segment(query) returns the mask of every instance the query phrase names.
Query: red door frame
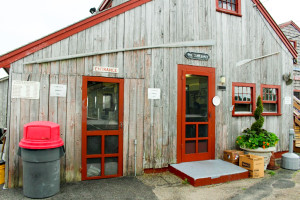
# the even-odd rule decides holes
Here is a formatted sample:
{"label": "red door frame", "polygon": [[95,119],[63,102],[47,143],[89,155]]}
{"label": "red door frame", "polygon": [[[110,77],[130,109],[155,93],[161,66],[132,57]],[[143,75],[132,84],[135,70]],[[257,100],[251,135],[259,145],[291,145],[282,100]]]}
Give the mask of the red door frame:
{"label": "red door frame", "polygon": [[[212,103],[212,100],[215,95],[215,68],[206,67],[202,67],[187,65],[178,65],[178,92],[177,115],[177,163],[199,160],[215,159],[215,108]],[[186,82],[186,78],[185,74],[192,74],[204,76],[208,76],[208,121],[209,139],[208,150],[209,154],[205,155],[198,160],[199,154],[195,157],[192,156],[192,160],[188,160],[183,156],[185,148],[185,145],[183,139],[185,131],[183,130],[185,127],[185,109],[186,109],[185,88],[184,86]]]}
{"label": "red door frame", "polygon": [[[87,180],[105,178],[119,177],[123,175],[123,125],[122,127],[123,121],[124,99],[124,80],[122,79],[113,78],[93,77],[89,77],[83,76],[82,89],[82,168],[81,172],[82,180]],[[104,140],[102,137],[101,146],[101,152],[102,152],[101,156],[97,155],[87,155],[87,136],[104,135],[104,134],[100,132],[108,132],[106,131],[87,131],[87,85],[88,81],[102,82],[119,83],[119,116],[118,114],[119,120],[119,129],[115,130],[109,131],[111,133],[105,133],[105,135],[110,135],[119,135],[119,147],[118,154],[104,154]],[[102,176],[92,177],[87,177],[87,169],[86,160],[89,158],[101,158],[101,172]],[[114,175],[104,175],[104,157],[118,157],[118,174]]]}

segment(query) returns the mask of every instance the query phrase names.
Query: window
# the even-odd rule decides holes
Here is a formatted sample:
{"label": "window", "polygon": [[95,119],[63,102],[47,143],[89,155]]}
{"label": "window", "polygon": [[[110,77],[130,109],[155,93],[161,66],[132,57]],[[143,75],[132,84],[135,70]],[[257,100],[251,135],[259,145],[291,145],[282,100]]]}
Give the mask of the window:
{"label": "window", "polygon": [[290,40],[290,42],[293,46],[296,50],[297,48],[297,41],[295,40]]}
{"label": "window", "polygon": [[300,90],[294,90],[294,96],[299,99],[300,99]]}
{"label": "window", "polygon": [[261,95],[263,106],[264,112],[263,110],[263,115],[281,115],[280,101],[281,97],[279,96],[281,95],[280,86],[272,85],[261,85]]}
{"label": "window", "polygon": [[253,115],[255,108],[255,95],[254,97],[255,91],[255,84],[249,83],[233,83],[232,86],[232,103],[233,105],[232,116],[253,116]]}
{"label": "window", "polygon": [[241,0],[216,0],[216,5],[217,11],[222,12],[229,14],[240,16],[241,16]]}

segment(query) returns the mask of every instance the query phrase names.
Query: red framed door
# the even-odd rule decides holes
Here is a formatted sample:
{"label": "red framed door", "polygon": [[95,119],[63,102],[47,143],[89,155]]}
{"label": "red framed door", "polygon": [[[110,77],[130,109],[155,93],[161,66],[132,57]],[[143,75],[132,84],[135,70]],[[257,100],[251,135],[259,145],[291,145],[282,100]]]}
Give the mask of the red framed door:
{"label": "red framed door", "polygon": [[215,69],[207,67],[200,67],[184,65],[178,65],[178,133],[177,156],[178,163],[183,162],[206,160],[215,158],[215,109],[212,103],[212,100],[215,95]]}
{"label": "red framed door", "polygon": [[82,90],[82,101],[83,105],[82,110],[82,180],[108,178],[122,176],[123,144],[123,117],[124,85],[123,79],[92,77],[83,77]]}

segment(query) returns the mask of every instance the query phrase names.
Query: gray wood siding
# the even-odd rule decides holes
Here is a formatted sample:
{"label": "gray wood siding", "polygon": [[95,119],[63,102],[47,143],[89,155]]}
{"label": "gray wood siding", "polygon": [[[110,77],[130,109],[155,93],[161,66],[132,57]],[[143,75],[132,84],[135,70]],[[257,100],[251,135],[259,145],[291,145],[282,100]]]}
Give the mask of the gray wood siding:
{"label": "gray wood siding", "polygon": [[0,127],[3,128],[7,128],[7,114],[8,96],[8,83],[9,83],[8,79],[6,80],[4,80],[0,81]]}
{"label": "gray wood siding", "polygon": [[[41,81],[40,100],[29,100],[11,99],[10,119],[15,123],[10,123],[10,157],[9,162],[10,182],[11,186],[22,184],[21,167],[17,154],[17,147],[22,135],[24,123],[35,120],[50,120],[60,124],[62,137],[65,143],[66,155],[61,161],[61,180],[66,181],[81,181],[81,134],[82,76],[96,76],[121,78],[125,79],[124,103],[123,174],[129,175],[134,173],[134,140],[137,139],[137,173],[141,174],[143,169],[167,167],[168,164],[177,162],[177,64],[183,64],[216,68],[216,87],[219,83],[219,77],[223,74],[226,78],[226,91],[216,90],[216,95],[220,97],[222,101],[221,105],[216,108],[216,158],[222,158],[223,150],[236,148],[235,139],[246,128],[250,126],[253,121],[253,117],[232,117],[230,110],[232,103],[232,82],[256,83],[256,98],[260,93],[260,84],[280,85],[282,94],[281,105],[282,115],[266,117],[264,127],[275,133],[281,138],[276,151],[288,150],[287,133],[292,126],[292,105],[284,105],[284,96],[292,97],[292,86],[287,86],[282,79],[282,75],[292,71],[292,56],[272,29],[253,5],[251,0],[242,1],[242,17],[216,12],[215,1],[209,0],[155,0],[119,15],[104,22],[54,44],[12,64],[12,80],[26,80],[30,74],[29,81]],[[132,51],[100,55],[41,64],[24,65],[22,63],[40,59],[98,51],[164,44],[186,41],[207,40],[215,40],[215,46],[180,48],[166,48]],[[49,86],[53,83],[67,84],[67,98],[49,97]],[[184,54],[188,51],[192,51],[206,53],[210,55],[209,61],[198,61],[185,59]],[[119,68],[120,73],[116,74],[93,72],[92,67],[97,65],[115,67]],[[148,100],[147,93],[148,88],[161,88],[161,100]],[[281,52],[276,55],[251,62],[236,68],[236,63],[244,59],[260,57],[275,52]]]}

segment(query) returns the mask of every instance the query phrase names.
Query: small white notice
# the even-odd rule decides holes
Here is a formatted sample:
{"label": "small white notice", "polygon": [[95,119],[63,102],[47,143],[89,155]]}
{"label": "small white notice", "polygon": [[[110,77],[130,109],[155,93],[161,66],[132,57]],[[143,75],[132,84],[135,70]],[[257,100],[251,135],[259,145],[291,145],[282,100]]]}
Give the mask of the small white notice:
{"label": "small white notice", "polygon": [[148,88],[148,99],[160,99],[160,97],[161,89],[159,88]]}
{"label": "small white notice", "polygon": [[67,87],[66,85],[58,84],[51,84],[50,87],[50,96],[53,97],[66,97],[66,93]]}
{"label": "small white notice", "polygon": [[94,72],[99,72],[114,73],[119,73],[119,68],[109,67],[98,66],[94,66],[93,69]]}
{"label": "small white notice", "polygon": [[292,98],[290,97],[286,97],[285,96],[284,101],[286,105],[291,105],[292,103]]}
{"label": "small white notice", "polygon": [[14,80],[16,81],[12,81],[12,89],[11,98],[15,98],[32,99],[39,99],[40,83],[41,82],[27,81],[20,81]]}

